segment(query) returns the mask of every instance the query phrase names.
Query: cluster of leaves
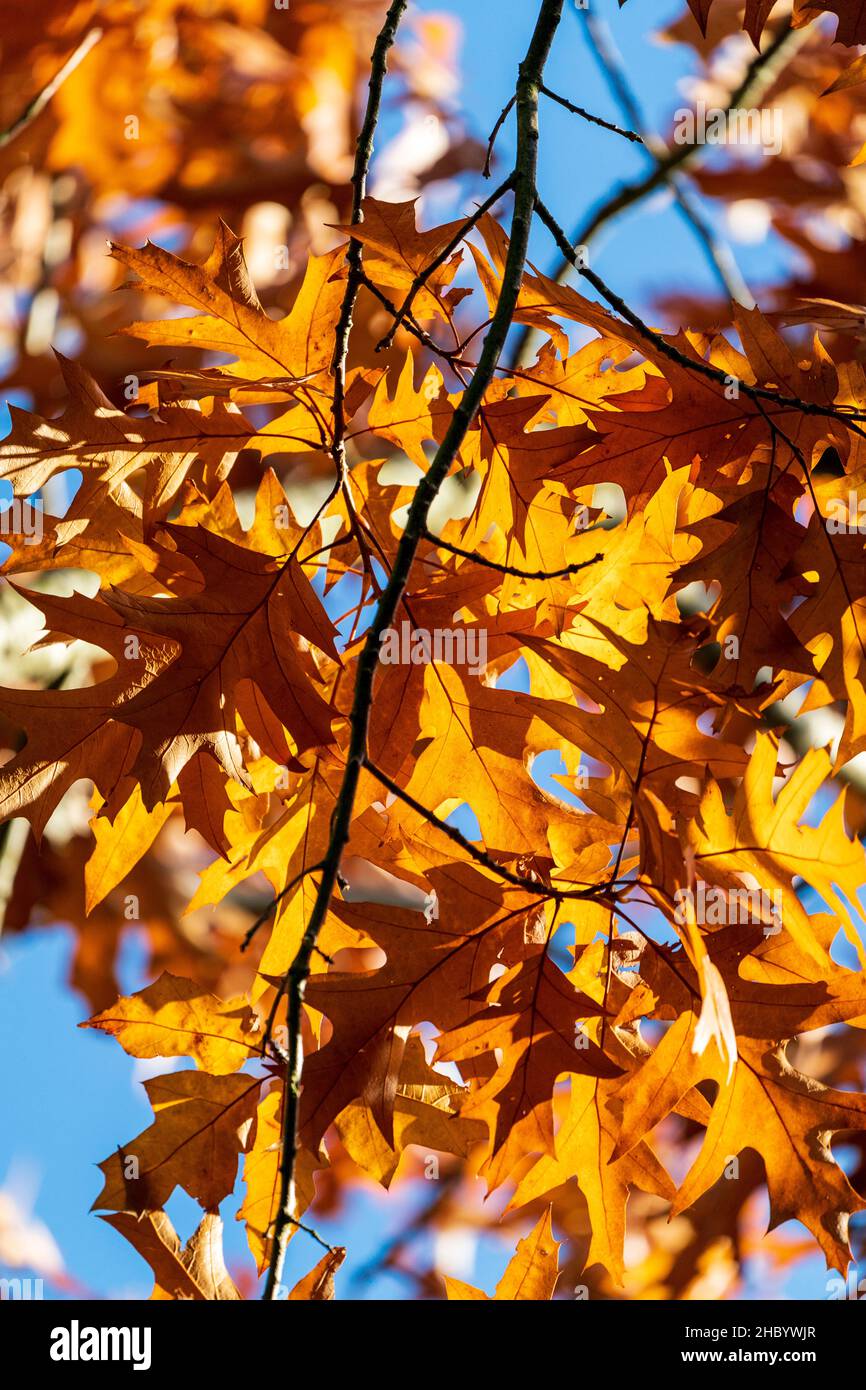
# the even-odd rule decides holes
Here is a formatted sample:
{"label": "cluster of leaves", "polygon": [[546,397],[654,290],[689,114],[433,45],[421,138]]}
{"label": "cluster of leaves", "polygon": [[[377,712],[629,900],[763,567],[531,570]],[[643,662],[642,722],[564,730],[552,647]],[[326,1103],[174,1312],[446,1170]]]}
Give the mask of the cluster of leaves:
{"label": "cluster of leaves", "polygon": [[[552,1298],[558,1272],[550,1209],[575,1246],[562,1282],[626,1289],[626,1211],[692,1220],[694,1268],[713,1249],[737,1247],[743,1203],[765,1182],[772,1226],[798,1219],[834,1270],[847,1270],[850,1216],[866,1206],[831,1149],[837,1134],[866,1135],[857,1042],[866,1014],[861,888],[866,862],[840,772],[866,748],[866,563],[855,511],[846,535],[827,529],[837,501],[865,488],[866,379],[857,360],[835,360],[816,334],[806,357],[758,309],[732,308],[735,335],[699,330],[660,337],[586,271],[617,312],[526,266],[490,211],[420,232],[412,202],[358,202],[336,248],[311,257],[286,316],[262,308],[238,238],[223,224],[201,263],[151,245],[110,247],[146,308],[125,334],[162,355],[132,404],[116,405],[81,363],[62,362],[69,403],[57,419],[14,410],[1,475],[24,500],[72,468],[82,476],[71,504],[34,536],[12,536],[7,576],[76,569],[95,576],[88,593],[9,579],[41,616],[48,644],[92,643],[101,653],[87,684],[0,690],[4,722],[23,735],[0,773],[0,815],[28,818],[36,839],[81,778],[93,783],[93,850],[82,870],[89,912],[133,893],[158,921],[176,910],[134,885],[180,838],[209,850],[190,911],[227,906],[217,968],[204,946],[135,994],[105,1003],[90,1021],[137,1058],[189,1058],[195,1065],[147,1081],[154,1122],[105,1161],[97,1208],[151,1263],[158,1297],[237,1298],[221,1261],[217,1212],[243,1174],[242,1219],[258,1272],[279,1269],[280,1222],[296,1231],[332,1174],[358,1170],[386,1187],[419,1151],[508,1194],[508,1212],[538,1217],[498,1287],[497,1298]],[[390,591],[397,626],[484,638],[484,671],[434,658],[379,665],[359,718],[364,659]],[[838,747],[794,757],[779,710],[790,697],[845,714]],[[513,291],[507,320],[544,335],[535,361],[484,373],[484,353]],[[830,1084],[809,1070],[806,1034],[831,1027],[844,1039]],[[183,1248],[163,1209],[178,1187],[201,1203],[203,1224]],[[419,477],[430,474],[447,461],[439,519],[418,518]],[[292,1296],[329,1297],[342,1251],[330,1251]],[[233,912],[265,875],[270,907],[246,934]],[[659,1246],[646,1281],[684,1292],[690,1279]],[[681,908],[701,883],[724,905],[715,920]],[[394,326],[384,364],[365,328],[381,312]],[[734,908],[745,889],[777,904],[742,921]],[[519,155],[512,186],[536,198]],[[858,969],[830,956],[840,932]],[[685,1138],[695,1149],[684,1173],[676,1147]],[[484,1297],[450,1279],[449,1298]],[[594,335],[575,350],[569,324]],[[724,1181],[742,1155],[742,1182]],[[540,25],[562,8],[545,0]]]}
{"label": "cluster of leaves", "polygon": [[[208,254],[220,216],[241,230],[262,305],[271,316],[282,317],[297,295],[309,251],[321,254],[341,242],[334,225],[350,217],[352,155],[359,126],[358,99],[369,78],[369,56],[382,15],[380,0],[309,0],[280,9],[268,0],[165,4],[154,8],[90,0],[72,7],[56,2],[42,7],[38,26],[19,4],[1,4],[3,57],[0,90],[0,249],[8,294],[0,328],[5,390],[15,402],[53,417],[68,392],[53,347],[74,356],[125,409],[151,364],[135,340],[118,332],[136,312],[119,267],[105,255],[106,239],[160,240],[192,258]],[[0,830],[0,925],[15,932],[34,920],[73,923],[76,932],[70,980],[97,1011],[118,997],[116,964],[131,894],[143,905],[151,977],[166,969],[219,986],[234,936],[265,903],[260,892],[227,904],[217,929],[207,911],[182,915],[188,895],[183,877],[201,867],[198,846],[168,825],[155,848],[104,903],[94,904],[83,880],[91,845],[86,796],[80,785],[52,821],[39,854],[13,829]],[[455,25],[448,17],[413,14],[392,53],[390,80],[401,118],[396,138],[433,129],[435,141],[400,158],[401,179],[412,190],[459,171],[476,153],[453,103]],[[41,647],[24,655],[33,627],[5,587],[0,593],[3,661],[7,684],[83,684],[92,679],[94,648]],[[356,312],[355,345],[378,338],[388,325],[380,306],[363,301]],[[244,492],[260,477],[255,450],[241,451],[234,465],[233,487]],[[68,487],[61,476],[42,496],[47,511],[66,507]],[[15,748],[21,730],[0,713],[2,747]]]}
{"label": "cluster of leaves", "polygon": [[[278,7],[272,0],[177,0],[143,7],[124,0],[45,0],[38,22],[15,0],[0,0],[3,63],[0,78],[0,246],[5,281],[14,291],[14,302],[5,305],[0,335],[7,385],[30,396],[39,408],[57,409],[57,377],[50,344],[61,346],[103,379],[118,383],[142,364],[131,347],[110,336],[129,316],[129,302],[107,292],[114,287],[104,256],[106,238],[159,239],[182,253],[205,254],[217,216],[244,233],[264,303],[286,311],[307,253],[335,244],[328,225],[348,217],[358,92],[369,76],[369,55],[383,14],[379,0],[294,0]],[[454,25],[444,17],[415,15],[394,60],[394,85],[404,114],[402,135],[431,122],[436,139],[402,166],[405,186],[416,189],[475,162],[475,149],[453,108]],[[72,64],[48,102],[39,97]],[[286,259],[274,259],[275,246],[286,246]]]}

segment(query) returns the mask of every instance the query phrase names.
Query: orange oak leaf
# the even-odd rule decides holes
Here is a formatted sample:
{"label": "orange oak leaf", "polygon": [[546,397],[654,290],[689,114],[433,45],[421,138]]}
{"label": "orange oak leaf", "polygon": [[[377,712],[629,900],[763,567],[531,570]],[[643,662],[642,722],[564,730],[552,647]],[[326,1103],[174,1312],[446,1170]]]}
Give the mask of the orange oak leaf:
{"label": "orange oak leaf", "polygon": [[244,1074],[216,1076],[197,1071],[180,1071],[144,1082],[156,1118],[151,1126],[99,1165],[105,1181],[92,1209],[141,1212],[162,1207],[179,1185],[205,1209],[213,1212],[234,1187],[239,1154],[246,1148],[261,1086],[261,1079]]}
{"label": "orange oak leaf", "polygon": [[[558,1259],[560,1243],[553,1239],[550,1208],[540,1219],[530,1234],[518,1242],[517,1249],[496,1288],[494,1299],[498,1301],[547,1301],[553,1298],[558,1276]],[[485,1300],[489,1297],[481,1291],[459,1280],[446,1277],[445,1281],[448,1299],[460,1301],[473,1300]]]}
{"label": "orange oak leaf", "polygon": [[[81,776],[93,776],[111,814],[126,802],[137,778],[146,810],[167,799],[172,784],[196,752],[204,750],[237,780],[248,784],[238,739],[236,715],[257,735],[264,727],[257,711],[257,695],[282,718],[299,751],[330,740],[330,711],[317,689],[318,673],[294,633],[336,658],[331,628],[309,583],[294,559],[281,565],[202,530],[169,527],[179,555],[190,560],[201,575],[204,591],[188,598],[138,598],[114,589],[97,599],[30,596],[54,631],[102,644],[118,663],[116,673],[92,689],[46,693],[6,689],[1,693],[5,709],[29,731],[25,749],[0,774],[0,812],[29,814],[35,829],[41,829],[63,792]],[[279,761],[290,755],[288,745],[268,741]]]}
{"label": "orange oak leaf", "polygon": [[154,1300],[235,1301],[241,1297],[225,1266],[222,1244],[222,1222],[215,1213],[206,1213],[184,1248],[170,1220],[163,1210],[143,1212],[139,1215],[128,1212],[100,1214],[100,1218],[124,1236],[151,1266],[156,1282],[151,1296]]}
{"label": "orange oak leaf", "polygon": [[222,1001],[204,992],[191,981],[178,978],[166,972],[151,985],[98,1014],[80,1026],[95,1028],[114,1037],[128,1054],[140,1058],[191,1056],[201,1070],[217,1076],[234,1072],[260,1053],[252,1028],[253,1015],[242,999]]}

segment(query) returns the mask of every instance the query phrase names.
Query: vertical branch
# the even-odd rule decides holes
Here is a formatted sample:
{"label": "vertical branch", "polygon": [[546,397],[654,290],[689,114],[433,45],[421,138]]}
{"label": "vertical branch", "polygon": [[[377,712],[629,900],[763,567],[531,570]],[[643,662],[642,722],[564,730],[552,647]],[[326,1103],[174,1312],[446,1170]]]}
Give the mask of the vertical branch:
{"label": "vertical branch", "polygon": [[[399,24],[407,7],[408,0],[392,0],[383,26],[377,38],[373,51],[365,117],[358,137],[352,179],[353,195],[350,225],[358,225],[363,219],[363,202],[373,150],[373,142],[380,111],[382,90],[387,68],[387,55],[394,41]],[[336,331],[332,369],[335,379],[333,403],[334,424],[332,452],[337,470],[337,485],[341,486],[345,480],[346,468],[345,441],[345,397],[346,365],[355,304],[363,278],[363,249],[360,241],[351,238],[347,253],[348,277]]]}
{"label": "vertical branch", "polygon": [[[278,1297],[287,1243],[295,1219],[295,1168],[302,1059],[301,1026],[304,989],[318,934],[336,878],[340,852],[329,854],[322,864],[323,877],[308,927],[297,955],[279,992],[288,992],[288,1047],[283,1115],[280,1196],[275,1223],[268,1274],[263,1297],[270,1302]],[[363,204],[387,65],[387,58],[409,0],[392,0],[373,49],[365,115],[357,140],[352,180],[353,191],[351,225],[358,225],[363,219]],[[364,276],[362,244],[351,237],[347,253],[348,276],[335,336],[332,370],[334,377],[332,454],[337,472],[331,497],[346,484],[345,418],[346,366],[355,305]],[[325,908],[316,916],[326,884]]]}
{"label": "vertical branch", "polygon": [[[562,14],[563,0],[542,0],[534,31],[516,83],[517,148],[513,182],[514,201],[510,241],[497,307],[487,333],[478,366],[459,403],[430,467],[416,488],[387,585],[381,594],[358,664],[350,724],[350,742],[344,775],[333,813],[329,845],[323,863],[321,881],[305,933],[287,977],[288,1009],[288,1055],[281,1158],[281,1190],[264,1298],[275,1299],[279,1287],[289,1232],[294,1220],[294,1185],[301,1076],[301,1022],[304,993],[312,955],[336,885],[341,856],[348,841],[359,777],[366,755],[368,726],[381,637],[392,622],[411,571],[416,551],[425,534],[429,511],[493,379],[511,325],[523,277],[536,198],[539,91],[548,54]],[[368,113],[358,150],[364,169],[362,143],[367,131],[367,162],[372,134]],[[342,341],[338,330],[337,355],[345,363],[347,328]],[[403,5],[391,5],[402,13]]]}

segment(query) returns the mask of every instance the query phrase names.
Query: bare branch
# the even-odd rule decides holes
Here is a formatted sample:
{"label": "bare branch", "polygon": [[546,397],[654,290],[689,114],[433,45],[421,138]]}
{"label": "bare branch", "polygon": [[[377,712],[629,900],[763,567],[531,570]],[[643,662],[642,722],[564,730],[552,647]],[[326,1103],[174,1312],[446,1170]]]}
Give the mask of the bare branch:
{"label": "bare branch", "polygon": [[[304,989],[318,932],[325,915],[339,867],[340,847],[335,848],[335,833],[322,867],[323,878],[310,921],[294,962],[283,983],[289,994],[288,1015],[288,1052],[284,1098],[279,1203],[275,1219],[268,1273],[262,1298],[272,1302],[278,1297],[286,1249],[295,1208],[295,1168],[302,1057],[301,1026]],[[357,142],[352,182],[353,188],[352,224],[362,221],[362,208],[387,65],[387,57],[409,0],[392,0],[373,50],[366,113]],[[346,475],[345,432],[345,399],[346,363],[354,309],[363,274],[361,243],[352,238],[347,252],[348,278],[336,334],[332,368],[335,377],[333,455],[337,472],[336,487],[344,487]]]}
{"label": "bare branch", "polygon": [[333,1246],[327,1241],[313,1228],[299,1221],[292,1218],[291,1222],[296,1228],[309,1236],[328,1252],[334,1254],[340,1247]]}
{"label": "bare branch", "polygon": [[[704,251],[732,299],[745,303],[752,302],[750,292],[741,277],[729,250],[712,231],[683,181],[675,177],[706,147],[698,144],[683,144],[665,152],[657,151],[660,143],[646,136],[644,146],[656,155],[655,167],[641,179],[623,186],[597,206],[572,236],[571,244],[586,246],[610,221],[666,184],[670,185],[683,213],[698,233]],[[730,95],[724,109],[729,111],[748,102],[758,105],[795,50],[805,41],[808,29],[792,30],[786,21],[763,52],[755,56],[738,87]],[[633,94],[621,80],[615,64],[606,74],[630,121],[640,130],[642,123]],[[526,325],[514,343],[513,362],[519,366],[527,362],[536,338],[536,330]],[[565,282],[573,263],[563,256],[551,277],[558,283]],[[595,18],[583,13],[595,48],[601,31]]]}
{"label": "bare branch", "polygon": [[[710,266],[725,293],[733,300],[753,308],[755,301],[739,269],[730,247],[716,234],[703,212],[683,173],[674,171],[668,173],[666,180],[671,188],[678,208],[684,219],[692,228]],[[647,129],[636,94],[633,90],[620,55],[604,20],[590,10],[581,11],[589,46],[594,58],[626,116],[642,134],[646,148],[654,163],[665,158],[667,151],[659,137]]]}
{"label": "bare branch", "polygon": [[[375,131],[378,121],[383,83],[387,68],[387,55],[394,41],[397,28],[406,9],[408,0],[392,0],[385,21],[374,48],[367,106],[364,121],[358,137],[352,180],[353,194],[351,225],[359,225],[363,220],[363,205]],[[339,483],[344,482],[346,470],[345,443],[345,405],[346,363],[354,309],[358,292],[363,281],[363,248],[360,241],[350,237],[346,258],[348,269],[347,283],[336,332],[332,368],[335,379],[333,410],[334,416],[333,451]]]}
{"label": "bare branch", "polygon": [[543,85],[540,89],[543,94],[560,105],[570,112],[589,122],[620,136],[634,143],[644,145],[644,138],[634,131],[625,129],[594,115]]}
{"label": "bare branch", "polygon": [[516,94],[513,94],[503,108],[497,120],[489,137],[485,162],[483,169],[483,176],[489,179],[491,172],[491,164],[496,138],[504,122],[516,102]]}

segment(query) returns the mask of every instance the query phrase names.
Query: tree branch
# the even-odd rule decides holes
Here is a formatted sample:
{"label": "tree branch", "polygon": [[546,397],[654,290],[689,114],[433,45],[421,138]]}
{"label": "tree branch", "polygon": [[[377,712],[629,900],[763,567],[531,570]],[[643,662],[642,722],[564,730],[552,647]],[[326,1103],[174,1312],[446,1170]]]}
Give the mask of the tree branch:
{"label": "tree branch", "polygon": [[540,89],[543,94],[569,111],[587,121],[622,137],[634,143],[643,145],[645,143],[643,137],[634,131],[625,129],[594,115],[543,85]]}
{"label": "tree branch", "polygon": [[[288,1051],[284,1094],[279,1204],[275,1219],[267,1278],[263,1298],[270,1302],[278,1298],[290,1229],[295,1218],[295,1168],[302,1054],[301,1029],[304,990],[317,937],[328,906],[338,870],[341,845],[336,847],[334,834],[322,869],[323,877],[307,930],[280,992],[288,991]],[[409,0],[392,0],[373,50],[366,112],[357,141],[352,181],[353,188],[352,225],[362,221],[362,206],[380,108],[388,55]],[[362,243],[351,238],[347,253],[348,279],[336,332],[332,368],[334,375],[334,427],[332,452],[337,471],[336,488],[344,487],[347,473],[345,446],[345,399],[346,365],[354,308],[363,275]]]}
{"label": "tree branch", "polygon": [[[726,289],[733,299],[744,302],[751,296],[743,280],[736,294],[732,289],[742,279],[727,248],[720,242],[698,210],[689,192],[674,176],[704,149],[703,144],[677,146],[656,156],[655,167],[641,179],[625,185],[597,206],[572,237],[572,244],[584,246],[609,222],[665,184],[670,184],[683,214],[694,226],[715,271],[724,277]],[[808,29],[792,30],[786,21],[763,52],[756,55],[739,85],[730,95],[724,110],[729,111],[748,101],[759,104],[794,50],[805,41]],[[615,67],[606,73],[632,124],[640,129],[641,123],[632,93],[621,83]],[[527,325],[515,341],[513,360],[518,365],[526,364],[536,338],[536,331]],[[558,284],[565,281],[573,263],[564,256],[550,277]],[[588,31],[597,45],[599,28],[591,16],[585,15]],[[652,151],[654,143],[646,139],[645,146]]]}
{"label": "tree branch", "polygon": [[[403,326],[419,340],[430,351],[445,360],[454,371],[460,364],[462,345],[452,350],[441,347],[414,319],[407,311]],[[398,308],[393,302],[362,269],[361,283],[394,318],[398,315]]]}
{"label": "tree branch", "polygon": [[80,64],[90,51],[102,37],[103,31],[100,27],[93,27],[85,36],[71,55],[47,85],[39,92],[10,126],[0,133],[0,148],[5,147],[25,130],[40,114],[63,83]]}
{"label": "tree branch", "polygon": [[[733,300],[754,307],[754,299],[738,267],[730,247],[717,236],[703,213],[681,170],[669,174],[667,180],[683,219],[692,227],[711,269],[718,279],[723,291]],[[604,21],[590,10],[582,10],[582,17],[591,53],[626,116],[641,133],[648,153],[654,163],[665,156],[665,146],[658,136],[647,130],[638,99],[632,88],[620,56]]]}
{"label": "tree branch", "polygon": [[[654,167],[644,178],[624,186],[601,203],[572,237],[573,244],[585,246],[609,221],[665,184],[669,185],[682,216],[694,229],[710,265],[726,292],[733,300],[753,306],[754,301],[729,248],[715,234],[700,210],[685,181],[677,175],[704,147],[698,144],[677,146],[668,151],[661,141],[647,135],[637,101],[612,45],[607,39],[603,22],[586,10],[582,14],[591,51],[628,119],[643,135],[644,146],[654,159]],[[805,31],[793,31],[784,23],[764,53],[756,55],[738,88],[730,94],[725,110],[729,111],[745,100],[759,101],[774,80],[791,50],[802,42]],[[538,337],[538,330],[526,325],[516,340],[512,359],[516,365],[527,364]],[[556,283],[564,283],[573,264],[564,256],[551,276]]]}
{"label": "tree branch", "polygon": [[[331,833],[317,896],[297,954],[288,974],[288,1058],[283,1120],[280,1196],[264,1298],[274,1299],[279,1288],[294,1205],[294,1185],[301,1078],[301,1023],[304,993],[313,951],[326,916],[337,878],[341,856],[348,841],[359,777],[366,758],[367,732],[381,636],[392,621],[406,585],[430,509],[488,389],[505,344],[520,291],[536,197],[539,86],[552,41],[561,18],[563,0],[542,0],[531,42],[516,84],[517,143],[511,235],[498,304],[485,340],[478,367],[456,409],[430,467],[417,486],[387,585],[381,595],[358,664],[350,723],[351,731],[345,772],[332,817]],[[366,176],[387,53],[406,0],[394,0],[374,51],[370,101],[356,156],[356,204]],[[345,369],[353,297],[347,314],[340,316],[334,362]],[[360,242],[350,265],[350,283],[360,285]]]}
{"label": "tree branch", "polygon": [[[382,89],[387,67],[387,55],[394,41],[399,23],[407,7],[408,0],[392,0],[382,29],[376,41],[372,58],[368,100],[364,120],[358,137],[352,179],[353,194],[351,225],[363,222],[363,204],[369,167],[373,151],[373,141],[380,110]],[[363,278],[363,248],[360,241],[350,237],[346,258],[348,269],[347,283],[336,332],[332,368],[335,379],[333,406],[334,425],[332,450],[340,483],[345,480],[346,470],[345,442],[345,402],[346,362],[356,300]]]}
{"label": "tree branch", "polygon": [[[563,230],[541,200],[536,199],[536,209],[541,220],[551,233],[565,259],[598,291],[607,302],[659,352],[681,366],[704,376],[723,386],[730,385],[731,375],[699,358],[689,356],[673,346],[660,334],[651,328],[594,272],[584,265],[569,242]],[[866,433],[851,415],[838,408],[783,395],[777,391],[751,385],[739,379],[739,391],[756,402],[767,401],[782,408],[833,419],[848,429],[866,438]]]}
{"label": "tree branch", "polygon": [[475,551],[464,549],[437,536],[425,528],[422,534],[424,538],[436,546],[458,556],[506,575],[529,580],[543,580],[564,577],[574,574],[604,559],[602,553],[598,553],[589,559],[549,571],[538,570],[534,571],[523,570],[517,567],[493,561]]}
{"label": "tree branch", "polygon": [[489,178],[491,173],[491,164],[496,138],[507,117],[516,102],[516,93],[512,95],[502,109],[492,130],[488,140],[487,150],[483,173],[484,178]]}
{"label": "tree branch", "polygon": [[593,884],[581,889],[559,889],[551,885],[545,885],[512,872],[474,844],[455,827],[446,822],[402,788],[369,760],[365,759],[365,767],[385,788],[444,834],[480,864],[511,884],[530,894],[559,901],[565,899],[585,899],[610,895],[612,883]]}

